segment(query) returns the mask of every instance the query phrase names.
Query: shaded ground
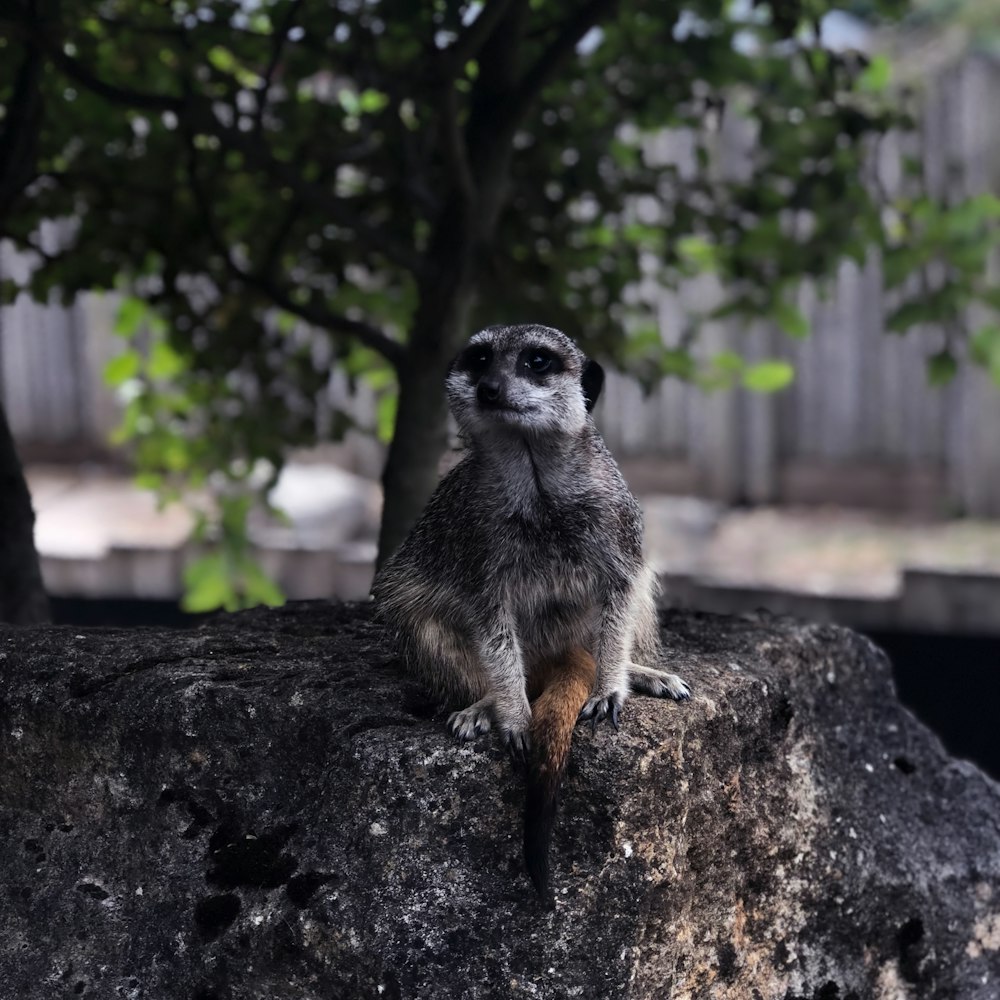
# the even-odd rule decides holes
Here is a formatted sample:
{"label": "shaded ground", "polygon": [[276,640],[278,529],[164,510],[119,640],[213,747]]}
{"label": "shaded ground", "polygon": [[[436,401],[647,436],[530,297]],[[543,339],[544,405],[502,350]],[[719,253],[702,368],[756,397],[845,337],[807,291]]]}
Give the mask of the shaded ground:
{"label": "shaded ground", "polygon": [[[1000,579],[1000,522],[935,521],[839,508],[763,508],[731,511],[694,498],[650,496],[643,498],[647,524],[647,547],[653,564],[666,573],[696,578],[700,587],[782,591],[810,596],[880,602],[900,594],[905,571],[919,569],[958,576],[979,575]],[[170,599],[179,593],[190,519],[177,505],[159,512],[151,495],[134,487],[127,478],[104,470],[33,467],[27,472],[38,516],[37,541],[49,590],[56,596]],[[290,514],[289,526],[257,521],[251,531],[266,564],[293,598],[364,597],[370,581],[378,514],[378,494],[370,482],[330,467],[292,465],[284,478],[279,501]]]}
{"label": "shaded ground", "polygon": [[707,579],[815,593],[890,596],[900,588],[903,567],[1000,574],[1000,523],[967,520],[931,522],[838,508],[765,508],[725,513],[706,549],[700,571]]}
{"label": "shaded ground", "polygon": [[973,761],[1000,782],[1000,728],[997,724],[997,708],[1000,704],[1000,638],[981,636],[955,636],[875,631],[868,634],[888,655],[892,661],[894,678],[901,701],[913,710],[939,736],[951,754]]}

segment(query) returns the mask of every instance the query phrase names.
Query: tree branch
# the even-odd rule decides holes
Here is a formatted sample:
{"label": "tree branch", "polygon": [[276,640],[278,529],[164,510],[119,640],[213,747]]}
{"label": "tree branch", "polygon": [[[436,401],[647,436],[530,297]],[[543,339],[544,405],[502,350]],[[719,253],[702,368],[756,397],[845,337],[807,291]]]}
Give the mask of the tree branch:
{"label": "tree branch", "polygon": [[443,144],[447,162],[463,201],[467,207],[473,206],[477,198],[477,187],[469,161],[467,146],[459,120],[459,112],[454,81],[449,80],[444,83],[445,89],[441,123],[443,131]]}
{"label": "tree branch", "polygon": [[448,61],[451,79],[461,70],[467,62],[476,56],[481,48],[505,15],[512,0],[487,0],[478,16],[452,44],[440,53]]}
{"label": "tree branch", "polygon": [[387,336],[383,331],[363,320],[357,320],[314,303],[297,303],[292,299],[288,290],[273,280],[257,274],[247,274],[236,268],[236,273],[244,283],[264,294],[280,308],[319,328],[347,335],[384,357],[399,372],[405,360],[405,353],[401,344]]}
{"label": "tree branch", "polygon": [[187,168],[190,186],[205,226],[205,230],[231,275],[244,285],[262,293],[278,307],[303,319],[310,324],[330,331],[346,334],[380,354],[398,370],[404,361],[403,347],[378,328],[362,320],[356,320],[317,304],[295,302],[289,290],[262,271],[247,271],[240,267],[233,258],[228,245],[216,226],[212,203],[204,189],[197,171],[196,152],[193,142],[189,142]]}
{"label": "tree branch", "polygon": [[43,43],[52,62],[70,78],[93,93],[117,104],[152,112],[168,112],[181,113],[186,105],[183,98],[139,91],[107,82],[94,74],[79,61],[68,56],[57,46],[47,42]]}
{"label": "tree branch", "polygon": [[181,123],[193,131],[214,135],[228,148],[242,152],[250,164],[262,170],[272,179],[289,188],[300,201],[319,211],[330,221],[351,230],[360,245],[371,251],[383,254],[388,260],[418,275],[425,269],[425,262],[419,253],[393,239],[386,231],[367,223],[343,198],[331,193],[329,189],[318,183],[306,180],[292,164],[279,160],[274,156],[261,136],[222,125],[211,111],[192,106],[179,116]]}
{"label": "tree branch", "polygon": [[509,126],[518,123],[526,113],[530,105],[546,85],[573,54],[578,44],[588,31],[616,13],[620,0],[592,0],[577,7],[576,11],[563,25],[555,37],[531,68],[524,74],[504,109],[505,117]]}
{"label": "tree branch", "polygon": [[38,46],[29,41],[25,47],[24,55],[15,78],[13,92],[7,104],[7,113],[0,128],[0,225],[9,208],[35,176],[37,139],[42,107],[41,84],[43,57]]}
{"label": "tree branch", "polygon": [[287,213],[275,230],[262,257],[258,270],[263,274],[272,274],[285,243],[295,224],[301,216],[301,204],[293,199]]}
{"label": "tree branch", "polygon": [[288,34],[294,23],[302,4],[302,0],[293,0],[289,3],[285,18],[275,34],[275,38],[268,64],[262,76],[264,83],[257,96],[257,103],[255,119],[255,127],[258,132],[262,130],[264,112],[266,107],[272,83],[274,73],[280,61],[283,50],[288,38]]}
{"label": "tree branch", "polygon": [[180,122],[195,131],[213,135],[230,148],[239,150],[257,167],[293,190],[302,201],[321,211],[333,222],[351,230],[360,244],[418,275],[425,267],[425,262],[419,253],[393,239],[384,231],[367,223],[341,199],[322,186],[306,180],[294,167],[274,158],[260,132],[249,133],[223,125],[216,116],[207,101],[189,97],[152,94],[121,87],[101,79],[80,63],[55,47],[46,46],[53,60],[72,79],[92,92],[114,103],[153,112],[171,111],[177,115]]}

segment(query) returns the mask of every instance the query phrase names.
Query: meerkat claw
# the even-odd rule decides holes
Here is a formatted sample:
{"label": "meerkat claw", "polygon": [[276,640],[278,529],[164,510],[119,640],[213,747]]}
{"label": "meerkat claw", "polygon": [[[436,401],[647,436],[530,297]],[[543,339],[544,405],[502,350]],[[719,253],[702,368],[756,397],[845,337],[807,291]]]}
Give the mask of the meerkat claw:
{"label": "meerkat claw", "polygon": [[662,683],[664,689],[663,694],[678,702],[690,700],[691,696],[690,688],[686,681],[674,674],[663,674]]}
{"label": "meerkat claw", "polygon": [[525,767],[529,758],[530,748],[530,733],[526,730],[520,731],[511,731],[506,734],[505,741],[507,751],[515,767]]}
{"label": "meerkat claw", "polygon": [[463,710],[452,713],[449,717],[447,726],[450,732],[459,742],[467,742],[490,731],[491,721],[488,709],[477,703]]}
{"label": "meerkat claw", "polygon": [[584,721],[590,720],[591,725],[591,731],[595,733],[600,722],[606,719],[616,731],[620,731],[622,702],[619,695],[614,694],[603,697],[594,696],[585,704],[579,715],[579,720]]}
{"label": "meerkat claw", "polygon": [[629,683],[633,692],[660,698],[670,698],[679,702],[689,700],[691,696],[690,687],[684,679],[677,675],[661,669],[648,667],[631,663],[629,671]]}

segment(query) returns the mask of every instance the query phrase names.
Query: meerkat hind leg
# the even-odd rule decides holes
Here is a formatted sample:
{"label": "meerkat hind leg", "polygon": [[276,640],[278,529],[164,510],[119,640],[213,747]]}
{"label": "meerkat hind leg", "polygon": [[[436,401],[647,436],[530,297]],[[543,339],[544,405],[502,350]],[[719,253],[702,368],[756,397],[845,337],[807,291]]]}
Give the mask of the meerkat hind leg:
{"label": "meerkat hind leg", "polygon": [[629,662],[628,671],[630,688],[632,692],[657,697],[668,697],[678,701],[688,700],[690,696],[690,688],[686,681],[677,675],[663,670]]}
{"label": "meerkat hind leg", "polygon": [[494,696],[489,694],[466,708],[451,714],[448,720],[448,727],[453,736],[462,742],[467,742],[490,731],[492,723]]}

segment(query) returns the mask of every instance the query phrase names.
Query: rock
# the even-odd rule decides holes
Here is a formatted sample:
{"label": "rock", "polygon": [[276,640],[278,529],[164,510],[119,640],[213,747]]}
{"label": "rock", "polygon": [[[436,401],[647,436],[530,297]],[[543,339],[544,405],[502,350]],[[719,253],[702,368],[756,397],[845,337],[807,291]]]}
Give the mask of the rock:
{"label": "rock", "polygon": [[365,606],[294,605],[227,616],[192,631],[5,628],[0,631],[3,865],[0,869],[0,996],[21,999],[73,996],[234,1000],[238,998],[725,998],[729,1000],[988,1000],[1000,992],[1000,788],[971,766],[947,759],[938,743],[894,698],[887,661],[866,639],[845,630],[773,620],[668,614],[663,629],[670,660],[695,688],[687,705],[636,698],[627,704],[623,732],[578,730],[553,848],[557,908],[549,913],[536,901],[521,865],[521,783],[492,737],[462,748],[450,742],[433,704],[401,674]]}

